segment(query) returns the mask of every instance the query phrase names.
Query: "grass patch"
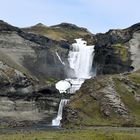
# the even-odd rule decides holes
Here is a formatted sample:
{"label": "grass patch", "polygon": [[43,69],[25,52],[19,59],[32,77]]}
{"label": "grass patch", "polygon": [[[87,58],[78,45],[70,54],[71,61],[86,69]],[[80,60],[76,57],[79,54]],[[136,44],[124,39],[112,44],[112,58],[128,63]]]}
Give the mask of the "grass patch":
{"label": "grass patch", "polygon": [[42,132],[19,132],[15,134],[0,135],[0,140],[139,140],[140,134],[140,133],[136,132],[116,132],[97,130],[88,129],[86,130],[63,130],[65,131],[46,132],[40,131]]}
{"label": "grass patch", "polygon": [[16,69],[26,75],[29,79],[33,79],[33,77],[27,69],[22,66],[18,64],[13,60],[9,57],[11,56],[6,55],[5,53],[0,50],[0,61],[1,61],[5,64],[14,69]]}
{"label": "grass patch", "polygon": [[121,99],[129,111],[130,112],[130,116],[132,116],[132,124],[140,126],[140,103],[135,100],[133,95],[132,94],[126,87],[123,82],[120,81],[119,78],[116,77],[113,79],[115,83],[115,88],[117,92],[121,97]]}
{"label": "grass patch", "polygon": [[57,81],[58,83],[58,79],[50,78],[49,78],[44,82],[48,85],[51,85],[56,83]]}
{"label": "grass patch", "polygon": [[118,43],[119,44],[114,44],[110,47],[114,49],[115,53],[115,54],[119,55],[119,57],[123,60],[121,61],[126,61],[127,59],[127,50],[126,49],[122,44]]}
{"label": "grass patch", "polygon": [[136,84],[139,84],[140,86],[140,73],[136,73],[138,72],[130,74],[129,73],[128,77],[130,80],[131,81]]}
{"label": "grass patch", "polygon": [[61,28],[56,28],[44,26],[34,26],[30,28],[25,28],[22,30],[29,32],[41,35],[46,36],[49,38],[53,39],[54,40],[60,41],[61,40],[73,40],[78,37],[82,37],[89,34],[89,33],[83,30],[76,29],[72,30],[74,29],[69,30],[71,29],[62,28],[60,27]]}
{"label": "grass patch", "polygon": [[0,125],[0,129],[3,128],[8,128],[8,126],[6,125]]}
{"label": "grass patch", "polygon": [[77,120],[66,124],[65,127],[69,127],[68,128],[76,126],[107,126],[120,126],[120,125],[125,123],[125,121],[118,117],[112,115],[110,118],[104,117],[100,110],[100,106],[98,101],[93,99],[94,98],[89,95],[91,94],[86,94],[77,93],[72,101],[69,105],[70,109],[77,110]]}

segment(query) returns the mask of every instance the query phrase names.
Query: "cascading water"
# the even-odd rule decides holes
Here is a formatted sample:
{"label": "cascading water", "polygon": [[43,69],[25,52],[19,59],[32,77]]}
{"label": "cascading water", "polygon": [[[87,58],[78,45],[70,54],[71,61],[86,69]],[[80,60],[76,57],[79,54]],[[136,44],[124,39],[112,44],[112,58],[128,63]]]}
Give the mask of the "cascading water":
{"label": "cascading water", "polygon": [[[94,45],[90,46],[87,46],[87,45],[86,41],[85,41],[80,38],[81,39],[75,39],[76,41],[76,43],[72,44],[72,49],[69,53],[68,62],[69,62],[69,66],[72,70],[73,72],[69,77],[69,69],[68,72],[68,79],[62,80],[57,83],[56,82],[56,87],[59,91],[61,93],[75,93],[75,91],[79,89],[84,81],[87,79],[92,78],[90,77],[94,76],[92,72],[92,63],[94,55]],[[59,105],[58,113],[56,118],[52,121],[52,126],[59,126],[62,118],[62,114],[64,105],[69,101],[66,99],[62,99]],[[61,63],[64,65],[59,55],[56,53]]]}
{"label": "cascading water", "polygon": [[76,79],[87,79],[91,77],[91,71],[93,58],[94,46],[87,46],[86,41],[84,41],[81,39],[76,39],[76,44],[75,42],[72,46],[72,50],[69,53],[69,58],[68,58],[70,69],[71,67],[74,71],[74,75]]}
{"label": "cascading water", "polygon": [[74,78],[65,79],[70,82],[72,86],[70,88],[69,93],[73,93],[80,88],[82,84],[85,80],[86,79],[92,78],[90,77],[94,75],[93,74],[91,71],[92,69],[92,65],[94,54],[94,45],[90,46],[87,46],[87,45],[86,41],[85,41],[81,39],[75,39],[76,41],[76,43],[72,44],[72,49],[69,53],[69,57],[68,59],[70,68],[73,69],[74,73],[73,76]]}
{"label": "cascading water", "polygon": [[61,63],[61,64],[65,65],[65,64],[62,60],[57,51],[56,54],[56,55]]}
{"label": "cascading water", "polygon": [[[69,93],[73,93],[80,88],[83,82],[87,79],[91,78],[93,75],[92,71],[91,73],[92,68],[92,64],[94,55],[94,45],[90,46],[87,46],[87,45],[86,41],[85,41],[80,38],[79,39],[75,39],[76,41],[76,43],[72,44],[72,48],[69,52],[68,58],[69,66],[73,71],[73,72],[69,77],[69,70],[67,71],[69,79],[65,79],[65,82],[61,83],[61,84],[58,88],[58,86],[55,87],[61,92],[63,91],[67,92],[69,88]],[[72,85],[71,86],[67,86],[68,88],[66,89],[66,84],[68,85],[67,81],[68,82]],[[55,84],[57,85],[57,83]],[[64,90],[63,89],[64,86]]]}
{"label": "cascading water", "polygon": [[66,105],[67,104],[69,100],[67,99],[61,99],[59,106],[58,113],[56,118],[52,120],[52,126],[59,126],[60,124],[60,122],[62,118],[63,109],[64,105]]}

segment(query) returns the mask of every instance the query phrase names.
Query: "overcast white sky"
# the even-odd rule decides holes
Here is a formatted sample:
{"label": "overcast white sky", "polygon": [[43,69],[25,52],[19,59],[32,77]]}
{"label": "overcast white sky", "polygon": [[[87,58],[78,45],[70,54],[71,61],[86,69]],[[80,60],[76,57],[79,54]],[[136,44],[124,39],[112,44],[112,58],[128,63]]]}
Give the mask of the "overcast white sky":
{"label": "overcast white sky", "polygon": [[100,32],[105,32],[109,30],[109,29],[118,28],[124,28],[129,26],[138,22],[140,22],[140,0],[0,0],[0,19],[5,21],[11,24],[19,27],[23,27],[30,26],[36,24],[40,22],[47,25],[51,25],[58,24],[62,22],[67,22],[71,23],[88,28],[91,32],[95,33]]}

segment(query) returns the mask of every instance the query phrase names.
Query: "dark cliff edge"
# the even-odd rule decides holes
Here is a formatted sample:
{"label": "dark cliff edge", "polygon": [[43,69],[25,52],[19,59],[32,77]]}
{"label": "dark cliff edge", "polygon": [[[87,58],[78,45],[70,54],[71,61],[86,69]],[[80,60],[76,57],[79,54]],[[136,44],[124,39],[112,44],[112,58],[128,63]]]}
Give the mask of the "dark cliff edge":
{"label": "dark cliff edge", "polygon": [[135,34],[137,33],[137,36],[139,36],[140,30],[140,23],[138,23],[128,28],[121,30],[109,30],[107,33],[103,34],[96,34],[95,38],[96,38],[95,50],[95,54],[94,61],[97,65],[97,74],[110,74],[121,73],[126,71],[130,71],[134,69],[134,68],[132,65],[132,55],[136,55],[136,51],[135,54],[132,54],[131,47],[132,45],[136,45],[135,46],[136,49],[138,47],[140,43],[139,39],[138,39],[134,41],[139,43],[138,44],[130,44],[131,40],[133,39]]}

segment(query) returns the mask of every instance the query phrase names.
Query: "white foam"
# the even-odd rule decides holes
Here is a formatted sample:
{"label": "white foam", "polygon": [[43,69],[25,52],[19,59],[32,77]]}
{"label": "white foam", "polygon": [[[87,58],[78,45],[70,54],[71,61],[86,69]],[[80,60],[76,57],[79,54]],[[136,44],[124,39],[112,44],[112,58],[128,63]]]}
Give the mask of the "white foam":
{"label": "white foam", "polygon": [[67,91],[71,86],[71,85],[68,81],[64,80],[62,80],[58,82],[55,84],[56,89],[58,89],[60,93],[66,93]]}

